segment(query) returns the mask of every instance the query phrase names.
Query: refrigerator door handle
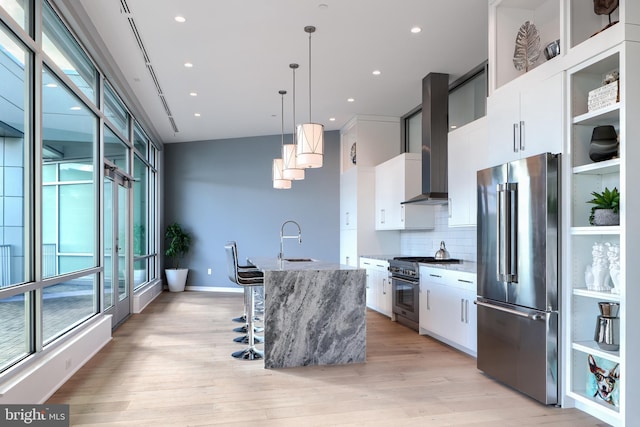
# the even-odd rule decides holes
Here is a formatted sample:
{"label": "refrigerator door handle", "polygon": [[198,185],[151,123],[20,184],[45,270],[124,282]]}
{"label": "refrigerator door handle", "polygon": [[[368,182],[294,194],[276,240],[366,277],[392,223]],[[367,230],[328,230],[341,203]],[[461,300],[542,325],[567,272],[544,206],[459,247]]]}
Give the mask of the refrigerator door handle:
{"label": "refrigerator door handle", "polygon": [[509,183],[506,184],[508,192],[509,225],[508,242],[509,251],[508,256],[508,275],[507,282],[518,283],[518,183]]}
{"label": "refrigerator door handle", "polygon": [[497,252],[496,257],[496,263],[497,281],[503,282],[506,281],[506,263],[505,259],[506,249],[505,245],[506,239],[505,240],[506,227],[505,220],[507,216],[506,213],[506,193],[503,188],[505,184],[498,184],[496,191],[496,201],[497,205],[496,210],[497,214],[496,219],[497,222],[496,227],[496,241],[497,243],[496,248]]}
{"label": "refrigerator door handle", "polygon": [[546,314],[534,313],[530,313],[532,314],[522,312],[504,307],[476,300],[473,302],[477,305],[504,312],[533,320],[542,320],[546,318]]}

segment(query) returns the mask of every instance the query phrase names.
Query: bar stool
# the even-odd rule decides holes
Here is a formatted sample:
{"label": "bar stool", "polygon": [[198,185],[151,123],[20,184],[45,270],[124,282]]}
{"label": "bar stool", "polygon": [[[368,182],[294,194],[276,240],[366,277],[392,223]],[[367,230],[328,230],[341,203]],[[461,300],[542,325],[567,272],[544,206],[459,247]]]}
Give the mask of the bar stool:
{"label": "bar stool", "polygon": [[[248,343],[248,331],[247,312],[246,310],[249,305],[249,288],[244,288],[244,294],[243,315],[232,319],[232,321],[243,323],[243,326],[234,328],[233,331],[244,334],[243,336],[237,337],[233,341],[240,343]],[[238,265],[238,271],[242,272],[253,271],[259,271],[255,266],[250,263],[246,265]],[[254,307],[255,313],[258,313],[260,300],[258,297],[254,302]],[[232,245],[237,258],[237,243],[234,241],[230,241],[226,244]],[[260,333],[264,330],[262,327],[254,326],[254,333]],[[263,342],[262,337],[254,336],[255,343],[259,343]],[[256,298],[257,296],[258,290],[263,289],[260,287],[255,287],[256,293]],[[254,315],[254,321],[260,321],[261,319]]]}
{"label": "bar stool", "polygon": [[237,256],[237,249],[234,243],[230,242],[225,247],[227,257],[228,271],[229,279],[245,289],[245,294],[248,294],[245,311],[247,316],[247,325],[248,333],[247,340],[248,348],[232,353],[233,358],[245,360],[254,360],[263,359],[264,353],[255,347],[256,339],[254,331],[254,323],[255,319],[254,306],[254,295],[253,288],[264,285],[264,274],[256,269],[252,271],[241,271],[238,269]]}

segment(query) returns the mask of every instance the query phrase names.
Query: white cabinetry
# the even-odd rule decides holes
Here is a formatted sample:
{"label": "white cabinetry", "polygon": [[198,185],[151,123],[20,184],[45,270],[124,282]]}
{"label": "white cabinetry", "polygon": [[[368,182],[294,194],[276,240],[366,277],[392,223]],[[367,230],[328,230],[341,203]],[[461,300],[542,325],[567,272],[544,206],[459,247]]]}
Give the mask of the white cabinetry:
{"label": "white cabinetry", "polygon": [[[386,233],[376,233],[374,216],[375,184],[374,166],[400,153],[400,118],[358,116],[347,123],[341,132],[340,222],[340,263],[357,267],[359,257],[363,251],[370,253],[398,253],[400,244],[399,236]],[[356,143],[356,164],[351,161],[351,147]]]}
{"label": "white cabinetry", "polygon": [[[636,71],[640,65],[640,44],[633,42],[625,42],[569,70],[569,81],[571,93],[569,139],[572,155],[565,158],[565,194],[569,195],[570,207],[564,222],[568,225],[565,251],[570,265],[564,277],[569,293],[565,298],[572,320],[568,324],[567,386],[569,396],[574,399],[577,406],[614,425],[633,425],[640,415],[640,410],[635,403],[640,397],[637,385],[640,380],[640,368],[637,363],[640,347],[640,336],[634,331],[640,323],[640,316],[633,302],[640,301],[640,291],[635,280],[640,273],[636,255],[640,249],[637,236],[640,228],[634,214],[640,205],[640,194],[637,190],[640,174],[637,166],[640,150],[634,136],[640,134],[640,126],[637,117],[640,95],[640,80]],[[620,275],[618,292],[588,290],[585,283],[585,268],[592,263],[592,245],[603,242],[620,245]],[[599,312],[597,304],[601,301],[612,301],[620,304],[620,346],[618,351],[608,351],[599,347],[594,340],[594,333]],[[620,226],[597,227],[589,225],[591,191],[601,192],[606,187],[620,189]],[[594,127],[600,125],[613,125],[620,137],[619,158],[596,162],[591,161],[588,154],[590,140]],[[611,368],[617,364],[620,375],[613,405],[597,397],[590,383],[592,377],[587,362],[589,355],[593,355],[603,368]],[[588,92],[601,86],[604,74],[615,70],[620,72],[620,103],[588,112],[587,103]]]}
{"label": "white cabinetry", "polygon": [[448,158],[449,226],[476,226],[477,218],[476,173],[487,160],[483,160],[487,155],[488,135],[487,118],[483,117],[453,131],[448,134]]}
{"label": "white cabinetry", "polygon": [[[510,95],[522,97],[523,91],[538,95],[539,102],[545,98],[545,80],[560,73],[565,75],[566,95],[562,103],[563,133],[565,139],[562,173],[562,280],[563,296],[560,311],[562,318],[562,407],[575,406],[615,426],[636,425],[640,416],[640,365],[636,362],[640,356],[640,335],[636,332],[640,321],[640,311],[634,306],[640,299],[640,287],[636,283],[640,273],[637,255],[640,251],[640,228],[636,216],[640,209],[640,193],[636,190],[640,177],[637,161],[640,157],[640,144],[635,143],[640,131],[640,26],[640,0],[619,0],[619,6],[611,16],[611,20],[618,23],[605,30],[610,17],[594,14],[594,2],[581,0],[495,0],[489,3],[489,43],[490,97],[488,101],[488,117],[490,121],[502,119],[493,115],[507,115],[507,102],[499,99]],[[549,38],[560,38],[561,54],[547,62],[543,57],[533,70],[526,73],[515,71],[511,63],[516,32],[525,20],[534,21],[541,35],[541,48]],[[585,270],[592,261],[592,246],[596,241],[620,244],[620,293],[597,292],[586,289]],[[615,186],[620,190],[620,226],[596,227],[588,225],[590,192]],[[594,340],[599,301],[620,302],[620,345],[618,351],[607,351],[600,348]],[[593,163],[587,154],[593,128],[598,125],[614,125],[620,138],[619,158]],[[618,364],[620,377],[616,382],[616,404],[612,405],[596,396],[588,363],[588,355],[596,356],[601,364],[612,367]],[[596,111],[587,111],[588,92],[601,86],[604,74],[617,69],[620,75],[619,103]],[[494,139],[497,135],[490,124],[490,151],[494,150]],[[524,146],[531,146],[531,137],[527,132]],[[555,101],[547,101],[544,108],[554,108]],[[507,135],[501,138],[501,144],[514,139]],[[532,129],[525,116],[525,131]],[[525,109],[521,104],[521,116]]]}
{"label": "white cabinetry", "polygon": [[420,265],[420,272],[419,329],[420,334],[429,335],[465,352],[474,356],[477,352],[476,308],[474,303],[476,295],[476,275],[472,273]]}
{"label": "white cabinetry", "polygon": [[518,90],[502,90],[488,98],[487,103],[489,134],[491,149],[485,167],[490,167],[518,159],[546,152],[557,153],[562,152],[563,140],[562,121],[563,115],[563,73],[559,73],[532,86]]}
{"label": "white cabinetry", "polygon": [[375,224],[376,230],[398,230],[421,229],[431,229],[435,227],[435,212],[433,206],[416,204],[400,204],[417,195],[421,192],[421,173],[422,161],[420,153],[404,153],[376,166],[375,171]]}
{"label": "white cabinetry", "polygon": [[360,259],[360,268],[366,269],[366,295],[368,307],[390,317],[392,313],[392,301],[391,284],[388,271],[389,265],[388,261],[377,259],[362,257]]}

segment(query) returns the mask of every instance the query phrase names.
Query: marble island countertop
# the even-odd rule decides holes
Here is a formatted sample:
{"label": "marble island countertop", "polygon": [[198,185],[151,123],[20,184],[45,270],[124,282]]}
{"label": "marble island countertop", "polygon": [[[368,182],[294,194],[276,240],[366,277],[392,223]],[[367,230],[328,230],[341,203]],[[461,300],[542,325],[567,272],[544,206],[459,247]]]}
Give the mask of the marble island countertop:
{"label": "marble island countertop", "polygon": [[333,271],[340,270],[354,270],[358,268],[351,266],[336,263],[308,258],[284,258],[282,261],[276,258],[262,257],[251,257],[247,260],[257,266],[262,270],[277,271],[311,271],[316,270],[320,271],[325,270],[329,270]]}
{"label": "marble island countertop", "polygon": [[317,365],[364,363],[366,358],[366,270],[320,260],[288,261],[275,258],[250,257],[249,261],[264,272],[264,358],[265,368],[281,368]]}

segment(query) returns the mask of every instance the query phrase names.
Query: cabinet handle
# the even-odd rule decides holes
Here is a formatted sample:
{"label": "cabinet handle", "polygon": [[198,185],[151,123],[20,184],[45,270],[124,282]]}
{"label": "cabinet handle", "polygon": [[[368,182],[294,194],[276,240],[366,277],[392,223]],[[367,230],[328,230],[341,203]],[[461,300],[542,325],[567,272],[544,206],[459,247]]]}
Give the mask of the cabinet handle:
{"label": "cabinet handle", "polygon": [[350,265],[349,260],[351,259],[349,258],[351,257],[347,256],[346,255],[345,260],[346,265]]}
{"label": "cabinet handle", "polygon": [[383,291],[383,295],[386,295],[386,279],[383,279],[382,283]]}
{"label": "cabinet handle", "polygon": [[429,276],[439,278],[443,277],[441,275],[431,274],[430,272]]}
{"label": "cabinet handle", "polygon": [[405,205],[401,205],[401,222],[404,222],[405,220]]}
{"label": "cabinet handle", "polygon": [[448,218],[451,219],[452,217],[452,199],[450,198],[448,198]]}
{"label": "cabinet handle", "polygon": [[517,139],[516,137],[519,132],[518,127],[519,129],[518,123],[513,123],[513,152],[518,152],[518,148]]}
{"label": "cabinet handle", "polygon": [[458,279],[459,282],[467,283],[472,284],[473,282],[473,281],[462,279]]}
{"label": "cabinet handle", "polygon": [[346,226],[350,225],[349,222],[349,212],[346,212],[345,215],[345,225],[348,225]]}
{"label": "cabinet handle", "polygon": [[430,290],[427,290],[427,310],[430,310]]}
{"label": "cabinet handle", "polygon": [[384,224],[385,222],[385,209],[381,209],[381,223]]}
{"label": "cabinet handle", "polygon": [[461,299],[461,323],[465,323],[464,308],[464,299]]}
{"label": "cabinet handle", "polygon": [[520,150],[523,151],[525,150],[525,123],[524,121],[520,121]]}

